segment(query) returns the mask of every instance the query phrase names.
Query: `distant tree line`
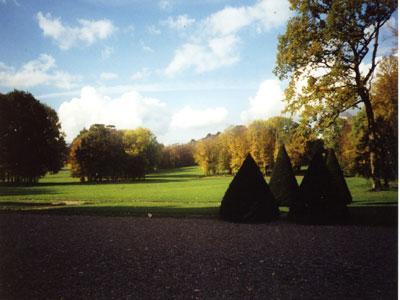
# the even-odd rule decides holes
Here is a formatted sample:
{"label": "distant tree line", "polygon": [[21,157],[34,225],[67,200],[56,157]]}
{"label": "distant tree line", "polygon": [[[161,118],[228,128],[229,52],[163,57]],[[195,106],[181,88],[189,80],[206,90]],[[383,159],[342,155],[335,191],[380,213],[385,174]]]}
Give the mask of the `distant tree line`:
{"label": "distant tree line", "polygon": [[[235,174],[248,153],[252,155],[264,175],[268,174],[273,168],[279,146],[285,144],[295,172],[299,172],[302,166],[307,165],[316,149],[333,148],[346,175],[358,175],[368,178],[372,176],[370,159],[368,122],[365,109],[361,108],[357,113],[341,115],[335,119],[328,127],[313,127],[308,123],[296,122],[289,118],[279,117],[273,117],[267,120],[257,120],[246,126],[234,126],[227,128],[223,133],[209,134],[203,139],[196,142],[194,156],[198,165],[202,167],[205,175],[228,174]],[[384,187],[388,187],[390,180],[397,179],[398,169],[398,61],[396,56],[387,56],[382,59],[371,88],[371,101],[375,114],[377,129],[376,135],[377,143],[377,163],[375,173],[378,179],[382,181]]]}
{"label": "distant tree line", "polygon": [[38,101],[29,92],[15,91],[5,94],[0,94],[0,181],[13,184],[33,184],[37,182],[39,178],[49,172],[58,172],[64,164],[67,156],[67,149],[66,145],[57,114],[54,110]]}
{"label": "distant tree line", "polygon": [[[182,167],[197,164],[203,169],[205,175],[236,174],[249,152],[264,175],[269,174],[274,166],[278,150],[284,143],[295,172],[299,173],[302,166],[307,166],[316,149],[330,148],[334,149],[345,174],[372,177],[370,159],[368,122],[365,109],[361,109],[355,114],[339,115],[330,126],[324,128],[310,126],[310,124],[284,117],[273,117],[266,120],[256,120],[246,126],[241,125],[228,127],[225,131],[209,135],[197,141],[193,140],[186,144],[163,145],[158,142],[155,135],[148,129],[118,130],[112,125],[95,124],[88,129],[83,129],[67,149],[57,114],[54,110],[35,99],[31,94],[20,91],[14,91],[7,94],[0,94],[0,181],[15,184],[33,184],[48,172],[58,172],[68,160],[74,177],[90,182],[120,181],[142,179],[148,173],[162,169]],[[376,136],[378,148],[375,174],[386,188],[390,181],[398,177],[398,62],[396,56],[389,56],[382,59],[373,82],[371,92],[371,102],[374,110],[377,127]]]}
{"label": "distant tree line", "polygon": [[177,168],[181,167],[192,166],[196,164],[194,158],[194,150],[197,141],[193,140],[186,144],[175,144],[162,147],[161,159],[160,164],[160,169],[166,169]]}

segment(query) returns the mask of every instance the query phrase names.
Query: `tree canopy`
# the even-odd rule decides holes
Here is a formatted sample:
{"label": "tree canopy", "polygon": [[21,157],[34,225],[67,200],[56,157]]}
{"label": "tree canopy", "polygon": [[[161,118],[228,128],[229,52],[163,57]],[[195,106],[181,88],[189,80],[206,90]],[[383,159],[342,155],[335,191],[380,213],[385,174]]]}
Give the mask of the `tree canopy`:
{"label": "tree canopy", "polygon": [[96,182],[128,180],[144,178],[146,172],[153,171],[158,168],[161,155],[161,146],[157,141],[154,135],[150,130],[143,128],[139,128],[135,130],[118,130],[113,126],[108,126],[101,124],[94,124],[87,130],[82,130],[80,134],[75,138],[71,146],[69,159],[74,177],[80,177],[82,181]]}
{"label": "tree canopy", "polygon": [[29,93],[16,90],[7,94],[0,94],[0,180],[12,183],[26,183],[31,184],[37,182],[39,178],[49,172],[58,172],[62,167],[66,159],[67,152],[66,145],[57,114],[53,109],[41,103]]}
{"label": "tree canopy", "polygon": [[[382,26],[386,23],[397,8],[397,1],[393,0],[374,1],[370,0],[333,1],[327,0],[308,1],[304,0],[290,0],[291,8],[296,14],[289,20],[285,33],[279,37],[279,42],[275,73],[281,79],[290,78],[290,83],[285,93],[287,102],[287,110],[293,113],[300,112],[304,121],[325,127],[330,125],[341,113],[362,103],[365,107],[368,123],[370,163],[371,173],[374,180],[374,188],[379,188],[379,180],[376,175],[377,161],[377,143],[375,119],[370,97],[370,86],[377,63],[377,52],[379,45],[379,36]],[[371,64],[367,71],[363,72],[362,67],[368,63]]]}

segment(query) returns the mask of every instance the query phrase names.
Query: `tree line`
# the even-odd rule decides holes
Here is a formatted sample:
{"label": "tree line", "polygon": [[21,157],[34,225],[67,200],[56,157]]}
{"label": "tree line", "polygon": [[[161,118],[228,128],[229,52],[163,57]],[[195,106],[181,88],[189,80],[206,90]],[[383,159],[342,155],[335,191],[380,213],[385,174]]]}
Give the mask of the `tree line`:
{"label": "tree line", "polygon": [[77,177],[82,181],[93,182],[132,180],[144,178],[146,173],[157,171],[161,168],[171,168],[194,165],[193,150],[194,144],[174,145],[165,146],[158,142],[155,135],[147,128],[138,128],[130,130],[117,130],[113,125],[94,124],[90,128],[82,130],[70,145],[66,144],[57,113],[51,108],[34,98],[32,94],[22,91],[15,90],[6,94],[0,94],[0,181],[9,184],[34,184],[47,173],[56,173],[68,163],[71,168],[72,176]]}
{"label": "tree line", "polygon": [[299,172],[302,166],[307,165],[315,149],[326,147],[334,149],[346,175],[376,176],[383,186],[387,187],[390,180],[397,178],[398,168],[398,84],[398,62],[396,56],[389,56],[382,59],[370,92],[372,107],[375,113],[377,150],[375,154],[377,162],[373,174],[370,161],[370,132],[365,108],[359,110],[356,114],[339,115],[329,127],[311,126],[301,120],[297,122],[285,117],[274,117],[267,120],[257,120],[247,125],[231,126],[221,133],[210,134],[198,141],[193,140],[189,143],[165,146],[158,142],[155,135],[148,129],[140,128],[129,130],[118,130],[112,125],[95,124],[88,129],[83,129],[68,148],[66,144],[57,114],[54,110],[35,99],[31,94],[20,91],[14,91],[7,94],[0,94],[0,181],[18,184],[33,184],[48,172],[58,172],[66,163],[70,164],[73,176],[89,182],[118,181],[141,179],[149,172],[154,172],[160,169],[182,167],[197,164],[202,167],[205,175],[228,174],[235,174],[238,170],[247,154],[251,154],[265,176],[273,169],[279,146],[284,143],[293,165],[295,172]]}
{"label": "tree line", "polygon": [[280,145],[285,144],[288,154],[291,159],[295,172],[299,172],[302,166],[307,166],[316,148],[332,148],[337,154],[340,163],[346,175],[357,175],[369,178],[374,176],[387,188],[390,180],[396,179],[398,170],[398,61],[396,56],[386,56],[381,61],[375,79],[372,84],[370,96],[377,126],[376,133],[377,150],[376,155],[375,175],[372,173],[370,161],[370,151],[368,119],[365,108],[359,109],[357,113],[341,115],[335,118],[329,127],[311,126],[301,120],[296,122],[289,118],[281,117],[273,117],[267,120],[257,120],[246,126],[231,126],[221,133],[210,134],[196,143],[194,154],[197,164],[202,167],[205,175],[228,174],[235,174],[248,153],[250,153],[258,165],[261,171],[266,175],[272,171]]}

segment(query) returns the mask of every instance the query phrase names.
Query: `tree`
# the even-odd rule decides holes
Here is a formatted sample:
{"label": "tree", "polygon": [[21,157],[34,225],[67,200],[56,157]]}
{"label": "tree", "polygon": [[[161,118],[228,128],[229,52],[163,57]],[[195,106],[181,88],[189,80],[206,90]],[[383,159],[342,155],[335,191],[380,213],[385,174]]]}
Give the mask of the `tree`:
{"label": "tree", "polygon": [[[301,111],[302,118],[312,123],[317,121],[321,127],[329,126],[341,113],[362,103],[365,108],[368,124],[369,160],[374,191],[380,189],[380,181],[377,175],[377,153],[379,146],[377,142],[377,133],[375,113],[371,101],[370,88],[371,80],[377,65],[377,53],[379,45],[379,35],[382,27],[390,18],[392,14],[397,8],[397,0],[383,0],[379,1],[365,0],[338,1],[324,0],[309,1],[305,0],[290,0],[291,8],[297,13],[289,20],[285,34],[279,37],[279,42],[276,66],[274,72],[281,80],[290,77],[290,82],[286,92],[287,110],[293,113]],[[362,66],[366,64],[368,59],[370,64],[367,73],[362,73]]]}
{"label": "tree", "polygon": [[345,174],[350,175],[354,175],[355,168],[356,150],[356,141],[352,135],[352,116],[346,117],[338,117],[334,123],[331,127],[327,128],[323,131],[323,135],[324,145],[328,148],[332,148],[335,152]]}
{"label": "tree", "polygon": [[122,131],[123,135],[123,139],[124,149],[131,155],[136,156],[140,156],[145,163],[146,172],[154,171],[158,169],[161,160],[162,150],[162,145],[158,143],[155,135],[148,129],[139,127],[139,128],[132,130],[126,130]]}
{"label": "tree", "polygon": [[230,167],[233,174],[237,173],[243,162],[250,150],[249,142],[247,138],[247,128],[244,126],[238,125],[240,126],[235,126],[227,128],[223,133],[226,134],[227,138],[228,151],[231,158],[230,161]]}
{"label": "tree", "polygon": [[230,184],[222,200],[220,208],[220,215],[223,219],[234,222],[259,222],[270,221],[279,216],[279,210],[276,201],[256,163],[249,153]]}
{"label": "tree", "polygon": [[293,169],[288,155],[285,148],[284,144],[282,144],[279,149],[276,162],[273,170],[269,184],[271,190],[280,206],[289,206],[297,200],[299,187],[296,179],[294,175]]}
{"label": "tree", "polygon": [[176,144],[162,147],[161,154],[160,168],[165,169],[182,167],[195,165],[194,154],[195,142],[191,142],[186,144]]}
{"label": "tree", "polygon": [[202,169],[205,175],[213,175],[217,174],[218,170],[217,168],[218,164],[218,155],[219,151],[218,146],[218,140],[217,142],[218,136],[216,135],[208,135],[207,137],[199,141],[196,146],[195,151],[195,160]]}
{"label": "tree", "polygon": [[86,130],[82,130],[78,136],[74,138],[73,142],[71,143],[68,161],[70,165],[71,171],[71,176],[80,178],[80,181],[83,182],[85,181],[85,174],[82,169],[77,157],[77,151],[81,146],[81,137],[88,131]]}
{"label": "tree", "polygon": [[379,143],[381,146],[380,151],[382,162],[382,175],[385,187],[388,187],[388,181],[397,178],[398,170],[398,86],[398,62],[397,57],[391,56],[383,58],[377,71],[376,79],[372,85],[372,104],[376,113],[378,126]]}
{"label": "tree", "polygon": [[41,103],[29,93],[16,90],[4,95],[0,93],[0,175],[2,180],[11,183],[19,183],[32,184],[37,182],[39,178],[49,172],[58,172],[64,164],[66,159],[67,151],[66,145],[57,114],[53,109]]}
{"label": "tree", "polygon": [[274,161],[274,152],[276,140],[276,132],[273,127],[268,125],[266,121],[260,120],[255,120],[248,126],[247,135],[250,147],[250,152],[252,156],[260,168],[263,174],[265,175],[268,169],[272,169]]}
{"label": "tree", "polygon": [[79,172],[75,174],[75,176],[86,177],[89,182],[100,182],[107,180],[115,181],[123,175],[126,155],[123,145],[122,134],[116,130],[113,126],[106,126],[102,124],[93,124],[88,131],[84,130],[73,143],[71,150],[72,161],[79,165]]}
{"label": "tree", "polygon": [[[398,168],[398,102],[398,69],[397,71],[398,64],[397,59],[391,56],[383,58],[377,70],[377,75],[372,85],[371,101],[376,114],[377,134],[377,140],[380,146],[377,153],[380,162],[377,167],[377,173],[383,180],[385,189],[389,187],[389,181],[397,178]],[[353,117],[352,140],[354,140],[356,147],[355,170],[357,173],[367,178],[371,177],[371,172],[367,162],[368,156],[368,127],[366,113],[363,108],[357,115]]]}

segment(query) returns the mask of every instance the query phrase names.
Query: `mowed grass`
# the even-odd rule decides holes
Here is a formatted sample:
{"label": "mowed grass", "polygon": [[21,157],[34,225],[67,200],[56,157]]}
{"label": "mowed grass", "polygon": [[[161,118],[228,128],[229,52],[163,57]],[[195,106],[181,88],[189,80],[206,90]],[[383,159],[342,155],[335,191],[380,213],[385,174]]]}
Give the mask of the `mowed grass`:
{"label": "mowed grass", "polygon": [[[188,167],[164,171],[146,176],[146,180],[129,183],[81,184],[77,178],[71,178],[69,169],[64,169],[57,174],[50,174],[45,177],[35,186],[20,187],[12,186],[0,186],[0,210],[5,211],[9,210],[61,213],[87,214],[126,215],[145,215],[150,212],[154,215],[175,216],[216,215],[222,198],[232,178],[227,176],[203,177],[200,167]],[[353,206],[396,206],[398,199],[397,186],[390,190],[377,193],[368,191],[370,182],[366,179],[355,177],[346,179],[353,196]],[[302,181],[299,176],[298,181]]]}

